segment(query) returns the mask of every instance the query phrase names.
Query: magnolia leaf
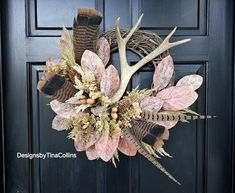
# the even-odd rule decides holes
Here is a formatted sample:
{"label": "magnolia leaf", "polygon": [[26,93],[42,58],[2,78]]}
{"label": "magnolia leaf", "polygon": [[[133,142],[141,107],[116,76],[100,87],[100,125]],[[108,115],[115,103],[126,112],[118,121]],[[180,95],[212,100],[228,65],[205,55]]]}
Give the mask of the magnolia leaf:
{"label": "magnolia leaf", "polygon": [[86,153],[88,160],[94,160],[99,158],[99,157],[95,148],[95,145],[94,145],[90,147],[86,150]]}
{"label": "magnolia leaf", "polygon": [[200,75],[192,74],[194,75],[189,75],[185,76],[182,78],[177,82],[176,86],[187,86],[194,90],[196,90],[202,85],[203,79]]}
{"label": "magnolia leaf", "polygon": [[119,151],[128,156],[135,156],[137,152],[137,148],[136,148],[135,144],[134,144],[125,136],[122,138],[120,138],[118,148]]}
{"label": "magnolia leaf", "polygon": [[167,57],[163,58],[156,68],[154,73],[153,80],[154,87],[156,90],[157,91],[161,90],[167,86],[171,80],[172,76],[173,76],[174,68],[173,60],[171,56],[169,54]]}
{"label": "magnolia leaf", "polygon": [[150,97],[146,97],[140,102],[140,106],[142,110],[148,111],[152,111],[157,112],[161,109],[163,104],[163,100],[161,98],[152,96],[148,96]]}
{"label": "magnolia leaf", "polygon": [[110,57],[110,45],[108,41],[105,37],[102,37],[98,39],[96,48],[97,50],[97,54],[101,60],[102,60],[104,65],[106,66],[108,64]]}
{"label": "magnolia leaf", "polygon": [[107,134],[103,134],[100,138],[95,144],[96,151],[100,158],[106,162],[110,160],[113,156],[117,149],[119,143],[119,139],[120,135],[116,135],[111,138]]}
{"label": "magnolia leaf", "polygon": [[100,135],[101,134],[97,133],[96,134],[91,136],[90,140],[87,142],[82,139],[81,140],[75,139],[74,142],[75,149],[78,151],[84,151],[86,150],[95,144],[100,137]]}
{"label": "magnolia leaf", "polygon": [[52,128],[58,131],[62,131],[67,129],[65,125],[65,122],[67,119],[58,115],[56,115],[53,120],[52,123]]}
{"label": "magnolia leaf", "polygon": [[101,92],[103,93],[110,98],[116,93],[120,86],[120,81],[119,74],[116,68],[112,65],[110,65],[105,71],[101,80],[100,85]]}
{"label": "magnolia leaf", "polygon": [[157,97],[162,98],[160,99],[164,100],[163,107],[164,110],[175,111],[182,110],[187,108],[193,104],[196,100],[198,96],[198,94],[188,86],[174,86],[165,89],[161,91],[157,94]]}
{"label": "magnolia leaf", "polygon": [[105,70],[105,67],[102,61],[95,53],[88,50],[85,50],[82,56],[81,61],[82,71],[83,69],[84,73],[89,73],[91,72],[95,77],[97,82],[100,83],[103,74]]}
{"label": "magnolia leaf", "polygon": [[57,114],[64,118],[71,118],[69,117],[73,114],[76,114],[76,109],[70,104],[66,103],[62,103],[56,100],[52,100],[50,103],[50,105],[53,111]]}

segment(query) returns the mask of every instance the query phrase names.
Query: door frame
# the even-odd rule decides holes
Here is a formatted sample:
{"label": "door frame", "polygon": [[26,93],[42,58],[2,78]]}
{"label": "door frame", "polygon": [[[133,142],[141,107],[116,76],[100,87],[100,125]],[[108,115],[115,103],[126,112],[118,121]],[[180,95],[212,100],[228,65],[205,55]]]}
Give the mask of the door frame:
{"label": "door frame", "polygon": [[[1,154],[0,163],[0,174],[1,172],[0,192],[6,193],[5,188],[5,165],[4,136],[4,103],[3,94],[4,90],[3,81],[3,69],[4,71],[3,60],[4,56],[2,56],[2,26],[3,28],[2,14],[3,4],[1,0],[0,2],[0,129],[1,127],[0,134],[1,134],[0,141],[0,156]],[[232,84],[233,94],[232,99],[233,97],[233,105],[232,103],[233,108],[232,113],[233,117],[235,117],[235,23],[234,25],[235,19],[235,3],[233,3],[233,26],[231,26],[231,30],[233,30],[233,49],[232,47],[233,56],[232,60],[233,66],[233,80]],[[234,192],[235,188],[235,162],[234,164],[235,158],[235,118],[233,119],[232,136],[232,144],[233,144],[231,153],[232,155],[232,168],[231,168],[233,184],[232,182],[232,189]]]}
{"label": "door frame", "polygon": [[2,17],[2,1],[0,1],[0,129],[1,127],[0,134],[1,134],[0,141],[0,152],[1,156],[0,163],[0,170],[1,176],[0,181],[1,179],[0,186],[0,191],[4,193],[5,193],[5,164],[4,141],[4,116],[3,99],[3,75],[2,54]]}

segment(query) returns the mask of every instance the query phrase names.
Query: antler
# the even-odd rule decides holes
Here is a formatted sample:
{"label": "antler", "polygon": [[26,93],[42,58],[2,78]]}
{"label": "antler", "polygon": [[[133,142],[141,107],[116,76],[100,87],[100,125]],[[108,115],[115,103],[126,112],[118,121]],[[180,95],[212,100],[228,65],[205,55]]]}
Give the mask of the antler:
{"label": "antler", "polygon": [[171,43],[169,41],[172,36],[176,30],[176,26],[159,46],[153,51],[149,54],[140,60],[139,62],[132,66],[129,65],[127,60],[126,51],[126,45],[128,41],[129,41],[133,34],[137,29],[142,19],[143,15],[143,13],[139,18],[137,22],[134,26],[126,36],[125,38],[122,37],[120,32],[119,23],[120,19],[119,17],[116,21],[116,31],[115,29],[118,46],[121,70],[121,81],[119,90],[116,93],[111,99],[113,102],[120,100],[124,93],[130,80],[133,75],[137,71],[146,64],[167,50],[171,48],[185,43],[190,41],[192,39],[186,39]]}

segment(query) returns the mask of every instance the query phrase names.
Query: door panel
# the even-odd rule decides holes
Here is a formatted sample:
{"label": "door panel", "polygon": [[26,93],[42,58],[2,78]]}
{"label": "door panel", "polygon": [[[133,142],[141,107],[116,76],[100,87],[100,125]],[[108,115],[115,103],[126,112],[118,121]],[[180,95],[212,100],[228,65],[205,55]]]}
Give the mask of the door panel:
{"label": "door panel", "polygon": [[[167,0],[75,0],[53,0],[49,1],[41,0],[9,0],[4,2],[3,56],[5,133],[6,171],[6,193],[20,192],[25,193],[78,192],[85,193],[153,193],[157,192],[196,193],[232,193],[232,174],[231,170],[232,162],[232,102],[232,69],[232,46],[233,0],[177,0],[173,1]],[[140,14],[145,13],[143,20],[140,26],[140,30],[150,30],[164,37],[174,26],[178,26],[178,30],[172,39],[173,41],[185,38],[192,38],[191,42],[171,50],[170,52],[175,62],[175,81],[179,80],[182,76],[195,73],[201,75],[204,79],[203,86],[198,90],[199,98],[192,108],[201,114],[218,115],[217,119],[194,121],[187,123],[180,123],[170,130],[170,140],[166,142],[165,148],[173,157],[159,160],[166,168],[172,174],[181,182],[182,186],[173,183],[142,156],[126,157],[120,153],[120,161],[117,165],[117,169],[110,163],[105,163],[101,161],[88,161],[84,153],[78,153],[76,159],[16,159],[16,152],[26,153],[65,152],[75,153],[72,140],[67,139],[67,132],[57,132],[51,129],[51,124],[54,114],[47,104],[51,101],[36,90],[37,83],[42,75],[47,57],[59,57],[57,43],[63,24],[70,29],[78,7],[86,7],[86,6],[95,8],[104,13],[101,31],[112,29],[116,18],[121,16],[121,26],[125,28],[133,26]],[[138,84],[140,88],[150,87],[152,82],[153,66],[150,65],[140,70],[132,79],[128,89],[135,88]],[[119,67],[118,55],[113,53],[111,61],[115,66]],[[129,53],[128,58],[132,64],[139,60],[135,55]]]}

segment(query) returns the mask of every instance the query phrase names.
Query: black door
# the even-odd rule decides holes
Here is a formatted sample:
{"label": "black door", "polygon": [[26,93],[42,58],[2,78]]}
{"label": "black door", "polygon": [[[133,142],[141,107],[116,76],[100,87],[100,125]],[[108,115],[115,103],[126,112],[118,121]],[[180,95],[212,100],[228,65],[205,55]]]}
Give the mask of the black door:
{"label": "black door", "polygon": [[[3,4],[3,21],[2,25],[3,61],[4,114],[6,182],[6,193],[68,193],[166,193],[232,193],[232,161],[233,97],[232,89],[233,79],[233,0],[227,0],[70,0],[5,0]],[[170,139],[166,144],[166,150],[173,155],[173,159],[163,158],[159,161],[183,184],[179,186],[171,181],[141,156],[130,158],[121,154],[117,169],[110,163],[105,163],[101,161],[88,161],[83,153],[77,154],[77,159],[17,159],[17,152],[24,153],[50,152],[54,153],[65,152],[75,153],[72,141],[66,138],[67,132],[57,132],[51,129],[51,122],[54,115],[48,106],[49,100],[37,92],[36,85],[41,76],[46,59],[50,56],[59,57],[57,46],[58,37],[61,33],[61,25],[71,27],[74,16],[78,7],[93,7],[103,12],[104,18],[101,31],[113,29],[115,19],[120,15],[122,28],[131,27],[141,13],[145,13],[141,26],[141,30],[151,30],[164,37],[174,26],[178,26],[178,30],[172,40],[191,38],[191,43],[170,50],[176,65],[176,80],[187,74],[197,73],[204,77],[204,84],[199,90],[199,98],[193,109],[202,114],[218,115],[217,119],[201,121],[194,121],[188,124],[182,122],[170,131]],[[132,79],[132,86],[149,87],[154,67],[150,66],[140,70]],[[118,55],[113,55],[113,64],[118,65]],[[130,55],[130,61],[135,63],[138,59]]]}

